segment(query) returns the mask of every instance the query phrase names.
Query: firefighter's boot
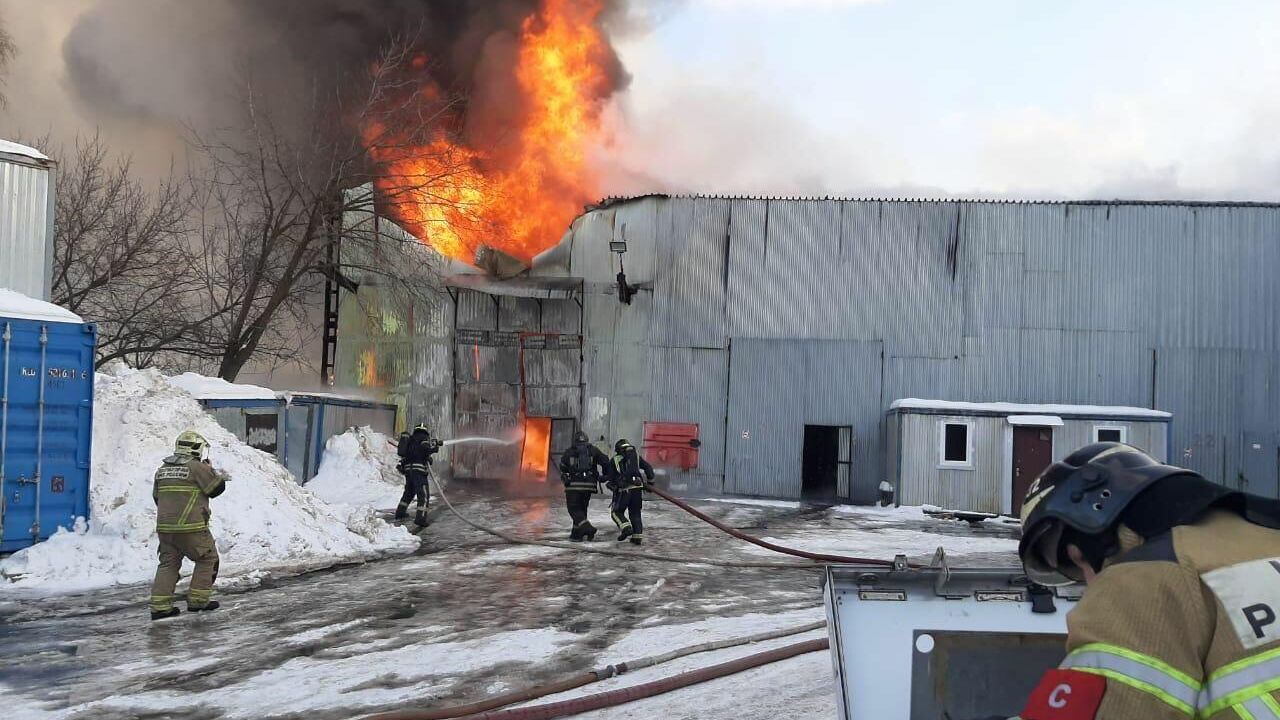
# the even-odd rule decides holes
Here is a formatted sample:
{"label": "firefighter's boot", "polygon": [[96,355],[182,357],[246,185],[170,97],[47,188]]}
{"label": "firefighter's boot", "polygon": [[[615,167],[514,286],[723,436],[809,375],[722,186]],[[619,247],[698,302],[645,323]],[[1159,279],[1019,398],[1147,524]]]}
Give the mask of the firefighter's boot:
{"label": "firefighter's boot", "polygon": [[621,527],[621,531],[617,539],[617,542],[623,542],[632,536],[633,532],[632,526],[628,523]]}
{"label": "firefighter's boot", "polygon": [[584,531],[583,532],[583,537],[588,541],[594,541],[595,537],[597,533],[597,528],[596,528],[588,522]]}
{"label": "firefighter's boot", "polygon": [[641,545],[643,540],[641,535],[633,534],[629,539],[632,544],[637,545]]}
{"label": "firefighter's boot", "polygon": [[203,605],[193,606],[188,603],[188,612],[206,612],[215,610],[220,607],[220,602],[212,599]]}
{"label": "firefighter's boot", "polygon": [[178,616],[182,613],[179,608],[173,607],[168,608],[170,609],[158,611],[153,610],[150,614],[152,621],[162,620]]}
{"label": "firefighter's boot", "polygon": [[415,515],[415,524],[420,527],[423,528],[427,527],[430,523],[426,510],[418,510]]}

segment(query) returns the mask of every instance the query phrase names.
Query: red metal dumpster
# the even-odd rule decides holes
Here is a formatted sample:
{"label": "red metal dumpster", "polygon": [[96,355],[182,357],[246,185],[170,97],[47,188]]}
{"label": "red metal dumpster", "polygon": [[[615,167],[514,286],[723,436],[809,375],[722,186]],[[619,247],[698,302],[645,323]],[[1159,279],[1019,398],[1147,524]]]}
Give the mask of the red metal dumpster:
{"label": "red metal dumpster", "polygon": [[678,468],[683,471],[688,471],[697,467],[700,443],[698,425],[691,423],[661,422],[645,422],[644,427],[644,436],[642,452],[647,460],[657,467]]}

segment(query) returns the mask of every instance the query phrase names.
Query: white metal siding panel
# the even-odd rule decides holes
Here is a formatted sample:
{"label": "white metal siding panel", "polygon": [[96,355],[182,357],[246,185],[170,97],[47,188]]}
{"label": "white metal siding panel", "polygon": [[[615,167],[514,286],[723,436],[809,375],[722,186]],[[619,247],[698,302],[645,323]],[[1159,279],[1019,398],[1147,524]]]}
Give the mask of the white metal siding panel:
{"label": "white metal siding panel", "polygon": [[[899,503],[907,505],[935,505],[943,508],[1001,513],[1002,489],[1005,478],[1004,417],[970,417],[901,413],[902,443],[901,495]],[[947,421],[972,422],[974,434],[970,441],[973,448],[973,469],[940,468],[939,425]]]}
{"label": "white metal siding panel", "polygon": [[0,160],[0,288],[7,288],[37,299],[49,299],[48,275],[50,258],[48,251],[50,225],[53,219],[49,217],[50,170],[46,169]]}
{"label": "white metal siding panel", "polygon": [[729,398],[725,479],[725,491],[771,497],[799,497],[801,488],[801,463],[805,425],[852,426],[854,435],[852,467],[852,500],[863,502],[873,501],[878,484],[883,478],[880,397],[881,345],[874,342],[846,341],[747,339],[735,339],[730,349]]}
{"label": "white metal siding panel", "polygon": [[694,474],[716,483],[717,491],[724,472],[725,422],[729,353],[725,350],[690,348],[654,348],[651,364],[652,382],[652,406],[649,421],[666,422],[686,422],[698,424],[700,442],[699,465]]}
{"label": "white metal siding panel", "polygon": [[731,203],[727,200],[685,199],[668,202],[669,213],[661,214],[666,221],[657,234],[657,271],[654,281],[654,317],[651,329],[651,341],[655,346],[724,348],[727,344],[725,326],[726,268]]}

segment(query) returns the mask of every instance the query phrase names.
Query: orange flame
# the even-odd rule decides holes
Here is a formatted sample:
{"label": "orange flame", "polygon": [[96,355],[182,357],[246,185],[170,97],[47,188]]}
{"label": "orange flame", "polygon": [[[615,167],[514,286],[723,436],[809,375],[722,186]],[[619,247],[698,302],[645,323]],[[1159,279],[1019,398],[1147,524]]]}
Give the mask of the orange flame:
{"label": "orange flame", "polygon": [[[442,131],[429,143],[406,147],[385,123],[367,120],[361,129],[371,155],[383,170],[375,184],[388,212],[397,223],[444,254],[473,264],[479,247],[489,245],[525,262],[558,242],[583,205],[598,197],[598,178],[588,164],[588,150],[602,141],[601,100],[609,94],[611,81],[605,69],[610,50],[598,24],[603,0],[543,0],[539,12],[523,21],[514,71],[519,97],[510,100],[521,108],[510,153],[469,147]],[[427,79],[419,91],[423,98],[439,98],[440,90]]]}
{"label": "orange flame", "polygon": [[550,450],[551,418],[524,418],[524,439],[522,448],[521,467],[521,478],[543,481],[547,480],[547,475]]}
{"label": "orange flame", "polygon": [[377,361],[376,355],[373,349],[367,349],[362,351],[357,362],[357,373],[359,377],[358,382],[360,386],[367,387],[375,387],[379,385]]}

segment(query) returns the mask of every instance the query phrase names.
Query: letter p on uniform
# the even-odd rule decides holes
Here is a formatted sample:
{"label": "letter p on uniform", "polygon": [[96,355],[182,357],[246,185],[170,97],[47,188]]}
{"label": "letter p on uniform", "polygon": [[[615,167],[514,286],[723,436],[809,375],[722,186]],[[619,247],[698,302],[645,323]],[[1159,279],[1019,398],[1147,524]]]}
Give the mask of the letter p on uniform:
{"label": "letter p on uniform", "polygon": [[1273,624],[1277,619],[1275,612],[1270,606],[1264,603],[1260,603],[1241,608],[1248,623],[1253,630],[1256,638],[1261,639],[1265,637],[1265,628],[1269,625]]}

